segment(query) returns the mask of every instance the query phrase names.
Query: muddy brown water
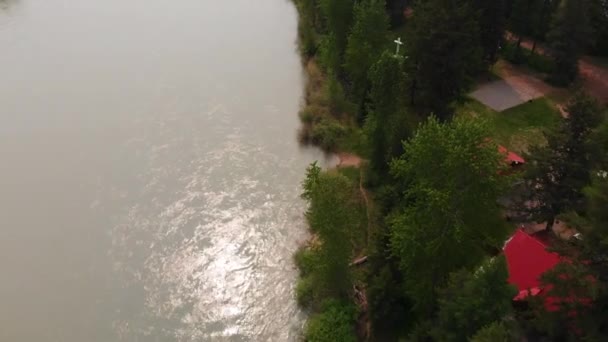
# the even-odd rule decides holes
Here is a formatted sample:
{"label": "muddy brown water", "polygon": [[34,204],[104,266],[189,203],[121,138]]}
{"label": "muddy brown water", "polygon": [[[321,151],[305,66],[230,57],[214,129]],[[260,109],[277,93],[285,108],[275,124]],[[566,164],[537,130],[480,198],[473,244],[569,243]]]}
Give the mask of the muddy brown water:
{"label": "muddy brown water", "polygon": [[57,341],[73,342],[138,341],[292,341],[298,338],[304,318],[292,297],[297,274],[290,256],[307,235],[303,215],[305,204],[299,199],[300,185],[307,163],[324,157],[318,150],[298,147],[296,135],[303,80],[302,69],[296,50],[297,17],[293,4],[287,0],[0,0],[0,312],[0,341],[22,342]]}

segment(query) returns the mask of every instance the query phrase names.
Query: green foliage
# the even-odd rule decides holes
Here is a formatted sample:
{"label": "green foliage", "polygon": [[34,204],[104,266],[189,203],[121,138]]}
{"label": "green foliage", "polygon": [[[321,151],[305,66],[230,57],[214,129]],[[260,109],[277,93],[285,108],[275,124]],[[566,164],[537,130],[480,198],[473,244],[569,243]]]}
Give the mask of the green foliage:
{"label": "green foliage", "polygon": [[337,117],[341,117],[347,116],[346,114],[355,112],[355,105],[348,101],[345,96],[343,87],[333,74],[329,74],[327,78],[327,83],[325,91],[325,95],[328,101],[329,107],[332,114]]}
{"label": "green foliage", "polygon": [[478,13],[478,20],[480,28],[480,36],[483,53],[482,58],[486,65],[486,67],[495,63],[497,59],[498,50],[503,41],[504,33],[506,25],[506,15],[505,0],[473,0],[473,7]]}
{"label": "green foliage", "polygon": [[555,248],[567,261],[561,263],[543,275],[541,281],[545,291],[531,302],[533,318],[530,322],[533,328],[553,340],[604,341],[608,330],[608,312],[604,309],[608,303],[608,264],[606,260],[608,253],[608,215],[605,210],[608,206],[608,174],[597,170],[592,178],[592,182],[584,191],[587,203],[586,216],[564,215],[568,223],[582,232],[582,240],[572,239],[567,243],[562,243]]}
{"label": "green foliage", "polygon": [[589,0],[590,12],[590,25],[593,32],[593,38],[591,46],[591,52],[598,55],[608,56],[608,1],[602,0]]}
{"label": "green foliage", "polygon": [[462,104],[457,111],[457,116],[477,119],[480,118],[488,122],[488,129],[493,141],[506,147],[510,150],[520,152],[526,151],[529,146],[546,144],[546,140],[543,134],[544,131],[554,129],[562,122],[562,117],[558,110],[545,98],[536,99],[506,110],[502,112],[497,112],[474,100],[470,99]]}
{"label": "green foliage", "polygon": [[584,191],[588,204],[588,214],[592,223],[593,230],[585,232],[585,235],[591,236],[589,243],[597,244],[594,248],[594,250],[608,252],[608,223],[608,210],[606,210],[608,207],[608,176],[605,169],[596,172],[590,185],[584,189]]}
{"label": "green foliage", "polygon": [[391,170],[396,180],[409,184],[401,201],[403,208],[394,214],[391,220],[391,248],[405,275],[405,286],[408,293],[416,302],[418,311],[431,311],[435,303],[436,290],[445,285],[451,272],[478,264],[488,248],[500,246],[506,237],[506,229],[501,219],[496,201],[505,189],[507,179],[499,174],[504,159],[498,152],[496,146],[487,141],[486,127],[482,122],[458,119],[451,123],[443,124],[431,117],[404,146],[405,154],[391,164]]}
{"label": "green foliage", "polygon": [[468,2],[464,1],[438,0],[430,0],[422,2],[417,2],[414,9],[415,13],[411,21],[412,33],[408,40],[411,44],[411,48],[408,52],[413,62],[411,73],[413,80],[412,102],[416,102],[432,112],[443,120],[450,118],[453,113],[452,103],[463,95],[473,83],[473,77],[483,69],[481,44],[479,28],[474,11]]}
{"label": "green foliage", "polygon": [[384,265],[370,277],[368,283],[369,285],[367,291],[370,313],[373,324],[375,335],[382,335],[384,329],[397,330],[403,329],[405,325],[412,322],[407,318],[411,318],[409,311],[411,304],[408,298],[405,297],[401,286],[401,280],[396,273],[389,265]]}
{"label": "green foliage", "polygon": [[511,63],[516,64],[524,64],[533,70],[545,74],[552,74],[555,70],[555,62],[551,58],[535,52],[529,51],[525,52],[523,48],[517,48],[516,43],[506,42],[501,52],[502,56]]}
{"label": "green foliage", "polygon": [[[582,336],[593,336],[598,332],[597,321],[590,316],[592,309],[590,305],[597,297],[599,285],[589,267],[580,262],[562,262],[544,274],[541,279],[544,290],[540,296],[531,302],[536,314],[534,323],[537,329],[545,333],[550,337],[554,339],[569,337],[569,340],[585,340]],[[597,339],[589,339],[593,342]]]}
{"label": "green foliage", "polygon": [[386,6],[388,15],[389,15],[391,27],[395,28],[403,24],[404,20],[404,12],[407,4],[407,0],[386,0]]}
{"label": "green foliage", "polygon": [[[512,0],[511,11],[509,18],[509,30],[521,38],[528,33],[529,33],[533,14],[531,10],[534,4],[538,0]],[[518,46],[519,49],[519,43]]]}
{"label": "green foliage", "polygon": [[314,55],[316,51],[318,42],[318,31],[320,23],[318,16],[318,11],[316,10],[317,0],[294,0],[299,12],[298,32],[299,34],[299,47],[304,56],[310,57]]}
{"label": "green foliage", "polygon": [[329,297],[338,297],[345,296],[350,289],[350,276],[348,265],[351,255],[351,246],[349,242],[351,238],[351,230],[356,222],[356,215],[357,209],[353,199],[352,186],[348,178],[338,173],[322,173],[316,163],[307,168],[307,176],[303,184],[304,191],[302,197],[309,201],[309,209],[307,213],[307,218],[313,231],[318,234],[320,242],[318,263],[315,268],[315,290],[320,294],[318,298]]}
{"label": "green foliage", "polygon": [[525,176],[527,187],[530,192],[529,199],[538,204],[531,212],[532,217],[539,222],[547,221],[551,225],[557,215],[570,210],[582,211],[583,199],[581,191],[589,182],[590,178],[589,171],[595,157],[591,154],[593,150],[589,141],[593,130],[598,126],[602,119],[598,105],[595,101],[580,91],[573,98],[565,110],[569,113],[568,118],[564,120],[558,130],[547,134],[547,145],[532,147],[528,170]]}
{"label": "green foliage", "polygon": [[448,286],[440,292],[439,305],[436,324],[432,334],[437,341],[465,341],[479,330],[495,321],[499,321],[512,311],[512,298],[517,294],[517,290],[507,283],[508,274],[504,256],[499,256],[485,261],[479,268],[474,271],[462,270],[451,274]]}
{"label": "green foliage", "polygon": [[370,96],[371,104],[365,126],[371,148],[370,164],[371,170],[376,177],[385,178],[388,174],[389,162],[402,153],[402,141],[409,137],[411,130],[405,110],[404,96],[406,76],[402,59],[385,52],[370,70],[371,89]]}
{"label": "green foliage", "polygon": [[341,67],[343,58],[347,43],[347,39],[353,18],[353,12],[354,0],[319,0],[319,5],[325,25],[324,25],[326,34],[321,44],[322,52],[322,58],[325,67],[337,73],[341,73]]}
{"label": "green foliage", "polygon": [[385,4],[384,0],[363,0],[355,5],[354,10],[354,22],[353,27],[348,38],[348,44],[346,49],[344,66],[348,76],[352,83],[352,91],[353,97],[359,101],[363,100],[368,87],[368,72],[371,66],[382,52],[382,48],[387,44],[388,22],[388,18],[385,11]]}
{"label": "green foliage", "polygon": [[298,280],[295,292],[296,292],[296,299],[300,307],[306,307],[314,305],[314,295],[315,291],[314,286],[315,286],[313,277],[309,276],[307,277],[301,276]]}
{"label": "green foliage", "polygon": [[353,328],[356,316],[356,311],[352,304],[347,304],[337,301],[332,300],[325,303],[321,312],[311,317],[306,326],[304,340],[308,342],[353,342],[357,341],[356,335]]}
{"label": "green foliage", "polygon": [[578,74],[578,61],[589,41],[591,36],[589,25],[587,0],[563,0],[557,11],[550,33],[548,37],[555,63],[555,70],[551,77],[551,81],[559,85],[566,85],[574,81]]}
{"label": "green foliage", "polygon": [[300,271],[301,276],[306,276],[314,272],[315,268],[319,261],[318,258],[318,254],[313,249],[309,248],[300,248],[294,256],[294,260],[296,265]]}
{"label": "green foliage", "polygon": [[312,127],[311,138],[313,143],[317,145],[326,150],[330,150],[334,149],[337,145],[340,139],[345,135],[346,131],[345,127],[335,119],[327,118],[322,118],[321,121],[316,124]]}
{"label": "green foliage", "polygon": [[500,322],[494,322],[479,330],[470,340],[472,342],[507,342],[516,341],[511,335],[507,327],[504,323]]}

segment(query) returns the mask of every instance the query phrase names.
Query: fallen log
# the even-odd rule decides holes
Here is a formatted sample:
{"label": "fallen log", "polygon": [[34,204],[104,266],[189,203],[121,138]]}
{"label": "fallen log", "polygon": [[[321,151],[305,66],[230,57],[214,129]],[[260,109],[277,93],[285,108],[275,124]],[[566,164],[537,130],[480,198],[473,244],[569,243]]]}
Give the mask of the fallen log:
{"label": "fallen log", "polygon": [[364,256],[355,260],[348,265],[351,266],[358,266],[366,262],[368,258],[368,256]]}

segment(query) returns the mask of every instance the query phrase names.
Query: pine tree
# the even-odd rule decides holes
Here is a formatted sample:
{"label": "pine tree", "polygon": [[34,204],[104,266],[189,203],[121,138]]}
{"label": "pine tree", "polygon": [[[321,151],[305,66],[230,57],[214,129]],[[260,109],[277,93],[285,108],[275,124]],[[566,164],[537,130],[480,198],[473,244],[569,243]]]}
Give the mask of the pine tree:
{"label": "pine tree", "polygon": [[506,17],[505,0],[473,0],[473,6],[478,12],[481,40],[481,44],[483,51],[483,60],[486,65],[486,67],[495,63],[497,59],[498,50],[502,43],[506,26]]}
{"label": "pine tree", "polygon": [[591,48],[593,53],[599,55],[608,56],[608,0],[590,0],[590,23],[593,33],[593,39]]}
{"label": "pine tree", "polygon": [[340,74],[347,43],[347,38],[352,24],[354,0],[319,0],[319,5],[324,21],[325,35],[322,44],[325,66],[338,74]]}
{"label": "pine tree", "polygon": [[387,12],[389,15],[391,26],[394,28],[400,26],[404,21],[404,12],[407,4],[407,0],[386,0],[386,6]]}
{"label": "pine tree", "polygon": [[352,83],[352,97],[362,102],[368,89],[368,73],[370,68],[376,61],[382,52],[382,48],[387,44],[388,22],[388,18],[385,11],[385,5],[384,0],[364,0],[355,5],[354,14],[354,24],[348,39],[345,57],[345,70]]}
{"label": "pine tree", "polygon": [[371,103],[366,121],[365,128],[368,133],[371,149],[370,167],[377,177],[383,178],[388,175],[389,162],[402,153],[402,141],[408,137],[410,130],[407,123],[407,116],[405,112],[404,95],[406,77],[402,58],[396,57],[386,51],[373,66],[369,74],[371,86],[370,97]]}
{"label": "pine tree", "polygon": [[551,81],[559,85],[566,85],[575,80],[578,74],[578,61],[585,48],[590,41],[591,33],[589,26],[588,13],[588,0],[562,0],[555,17],[548,38],[555,64],[555,71],[551,77]]}
{"label": "pine tree", "polygon": [[468,2],[445,0],[430,0],[420,3],[414,8],[415,14],[411,21],[412,33],[408,40],[411,44],[410,57],[413,61],[411,73],[412,77],[412,95],[411,100],[431,111],[442,120],[446,120],[450,118],[453,112],[452,104],[469,88],[475,75],[482,69],[480,36],[479,28],[474,11]]}
{"label": "pine tree", "polygon": [[589,140],[594,130],[602,120],[600,109],[596,102],[582,92],[578,92],[571,101],[565,110],[570,114],[557,130],[547,134],[547,146],[531,148],[530,167],[525,177],[527,188],[531,191],[530,198],[535,205],[531,210],[532,217],[539,222],[547,221],[547,228],[551,227],[557,215],[572,210],[581,210],[583,203],[582,189],[588,184],[590,178],[589,171],[595,158],[592,154],[593,150]]}
{"label": "pine tree", "polygon": [[447,287],[440,291],[439,306],[435,327],[430,334],[438,341],[465,341],[479,330],[495,321],[499,321],[512,312],[512,298],[517,294],[517,290],[507,282],[508,274],[504,256],[498,256],[483,262],[475,271],[462,270],[454,273],[450,276],[450,281]]}
{"label": "pine tree", "polygon": [[517,53],[520,53],[520,46],[524,36],[528,33],[530,29],[532,16],[533,12],[530,10],[533,3],[538,0],[513,0],[511,6],[511,12],[509,18],[509,28],[511,32],[515,34],[518,38],[516,46],[517,50]]}

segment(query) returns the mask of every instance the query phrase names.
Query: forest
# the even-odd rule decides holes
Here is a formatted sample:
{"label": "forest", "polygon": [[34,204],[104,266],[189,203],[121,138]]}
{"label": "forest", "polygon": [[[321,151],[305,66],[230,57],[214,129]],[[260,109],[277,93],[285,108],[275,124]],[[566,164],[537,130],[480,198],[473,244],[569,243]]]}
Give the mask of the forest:
{"label": "forest", "polygon": [[[293,256],[301,274],[296,290],[297,302],[311,314],[303,332],[304,341],[608,341],[608,143],[608,0],[294,0],[299,12],[299,46],[307,78],[300,139],[332,153],[351,156],[357,162],[324,171],[316,163],[309,166],[301,195],[310,204],[306,213],[312,239]],[[506,249],[520,233],[544,247],[535,254],[522,251],[515,256]],[[527,273],[545,257],[556,262],[531,278],[537,286],[519,286],[514,272]],[[512,257],[524,260],[517,270]]]}

